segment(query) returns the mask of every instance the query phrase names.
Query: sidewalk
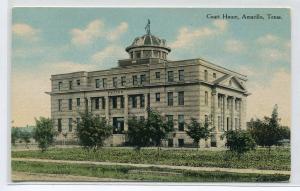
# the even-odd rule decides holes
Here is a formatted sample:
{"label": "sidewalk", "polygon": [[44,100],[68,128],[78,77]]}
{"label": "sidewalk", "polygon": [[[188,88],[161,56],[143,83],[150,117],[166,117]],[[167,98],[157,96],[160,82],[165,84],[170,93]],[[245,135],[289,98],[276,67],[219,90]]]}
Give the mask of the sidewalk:
{"label": "sidewalk", "polygon": [[106,162],[86,161],[81,161],[61,160],[54,160],[44,159],[24,158],[12,158],[12,161],[19,161],[40,162],[58,163],[73,164],[83,164],[104,165],[115,165],[122,166],[143,167],[150,167],[165,168],[181,170],[202,171],[213,172],[217,171],[222,172],[239,173],[256,174],[275,174],[290,175],[290,171],[270,170],[249,169],[226,168],[212,167],[200,167],[180,166],[163,165],[149,164],[138,164],[126,163]]}

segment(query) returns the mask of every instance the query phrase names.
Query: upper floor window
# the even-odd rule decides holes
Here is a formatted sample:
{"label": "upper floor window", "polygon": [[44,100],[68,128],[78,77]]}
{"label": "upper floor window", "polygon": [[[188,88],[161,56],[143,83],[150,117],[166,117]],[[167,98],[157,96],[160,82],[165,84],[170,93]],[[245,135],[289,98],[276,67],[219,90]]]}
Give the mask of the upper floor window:
{"label": "upper floor window", "polygon": [[179,75],[179,81],[184,81],[184,70],[180,70],[178,71]]}
{"label": "upper floor window", "polygon": [[105,78],[103,78],[102,81],[103,88],[106,88],[107,86],[107,79]]}
{"label": "upper floor window", "polygon": [[153,51],[153,57],[158,58],[159,58],[159,51]]}
{"label": "upper floor window", "polygon": [[122,76],[121,79],[121,86],[125,86],[126,84],[126,76]]}
{"label": "upper floor window", "polygon": [[80,79],[76,80],[77,86],[80,86],[80,80],[78,80]]}
{"label": "upper floor window", "polygon": [[140,57],[141,59],[141,53],[142,52],[139,51],[135,52],[135,58],[139,59]]}
{"label": "upper floor window", "polygon": [[140,108],[144,108],[145,106],[145,99],[144,95],[141,95],[140,98]]}
{"label": "upper floor window", "polygon": [[95,109],[99,109],[99,98],[95,98]]}
{"label": "upper floor window", "polygon": [[102,99],[102,104],[101,102],[102,106],[102,109],[106,109],[105,108],[106,101],[104,97]]}
{"label": "upper floor window", "polygon": [[72,99],[69,99],[68,102],[68,109],[71,110],[72,110]]}
{"label": "upper floor window", "polygon": [[168,99],[168,106],[173,106],[173,92],[169,92],[167,93]]}
{"label": "upper floor window", "polygon": [[114,109],[117,108],[117,97],[112,97],[112,106]]}
{"label": "upper floor window", "polygon": [[168,82],[173,82],[174,80],[174,78],[173,71],[168,71]]}
{"label": "upper floor window", "polygon": [[80,98],[77,98],[77,106],[80,106]]}
{"label": "upper floor window", "polygon": [[205,105],[208,105],[208,93],[209,92],[205,91]]}
{"label": "upper floor window", "polygon": [[207,81],[208,81],[208,71],[206,69],[204,72],[204,80]]}
{"label": "upper floor window", "polygon": [[96,88],[100,88],[100,79],[95,79],[95,86]]}
{"label": "upper floor window", "polygon": [[137,108],[137,97],[136,96],[132,96],[131,98],[132,102],[132,108]]}
{"label": "upper floor window", "polygon": [[213,73],[213,78],[216,79],[216,73]]}
{"label": "upper floor window", "polygon": [[160,93],[156,93],[155,96],[156,102],[160,102]]}
{"label": "upper floor window", "polygon": [[143,51],[143,57],[146,58],[151,58],[151,50],[147,50]]}
{"label": "upper floor window", "polygon": [[73,119],[71,118],[69,118],[68,123],[69,128],[69,132],[72,132],[72,127]]}
{"label": "upper floor window", "polygon": [[62,89],[62,85],[63,83],[62,82],[58,82],[58,90],[61,91]]}
{"label": "upper floor window", "polygon": [[121,101],[120,99],[120,107],[123,108],[124,108],[124,96],[120,97]]}
{"label": "upper floor window", "polygon": [[170,124],[171,122],[172,127],[173,125],[173,115],[166,115],[167,120]]}
{"label": "upper floor window", "polygon": [[140,84],[144,84],[146,80],[146,76],[147,75],[143,74],[141,75],[140,76]]}
{"label": "upper floor window", "polygon": [[184,92],[182,91],[180,92],[178,92],[178,105],[184,105]]}
{"label": "upper floor window", "polygon": [[184,115],[178,115],[178,130],[180,131],[184,131]]}
{"label": "upper floor window", "polygon": [[134,86],[137,85],[137,76],[135,75],[132,76],[133,80],[133,84]]}
{"label": "upper floor window", "polygon": [[155,75],[156,79],[160,79],[160,72],[155,72]]}
{"label": "upper floor window", "polygon": [[62,111],[62,99],[59,99],[58,102],[58,111]]}
{"label": "upper floor window", "polygon": [[117,77],[113,77],[113,87],[117,87]]}
{"label": "upper floor window", "polygon": [[72,90],[73,88],[73,81],[69,81],[69,90]]}

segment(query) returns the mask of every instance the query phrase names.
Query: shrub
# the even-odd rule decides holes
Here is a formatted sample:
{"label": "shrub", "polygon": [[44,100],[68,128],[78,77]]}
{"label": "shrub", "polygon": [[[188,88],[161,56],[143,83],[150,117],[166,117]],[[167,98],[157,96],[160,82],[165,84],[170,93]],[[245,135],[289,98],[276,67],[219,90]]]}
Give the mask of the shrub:
{"label": "shrub", "polygon": [[38,143],[38,147],[42,150],[42,152],[46,151],[49,146],[53,144],[54,140],[54,135],[55,137],[56,133],[54,130],[53,124],[52,120],[48,118],[40,117],[39,119],[35,119],[36,125],[36,127],[33,132],[33,136],[35,140]]}

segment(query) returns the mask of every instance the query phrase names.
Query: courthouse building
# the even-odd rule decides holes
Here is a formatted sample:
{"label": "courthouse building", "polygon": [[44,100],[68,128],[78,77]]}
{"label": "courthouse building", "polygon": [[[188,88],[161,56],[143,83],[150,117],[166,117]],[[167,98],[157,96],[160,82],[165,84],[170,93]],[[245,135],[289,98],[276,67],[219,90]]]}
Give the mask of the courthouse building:
{"label": "courthouse building", "polygon": [[132,44],[125,49],[129,56],[128,59],[119,60],[117,67],[106,70],[93,71],[89,72],[85,71],[53,75],[51,76],[52,90],[48,93],[51,97],[51,116],[59,133],[56,140],[75,140],[76,123],[80,120],[78,111],[82,112],[86,109],[103,118],[107,119],[113,126],[113,135],[105,143],[109,145],[123,145],[126,141],[125,134],[128,128],[127,120],[132,117],[139,119],[147,118],[147,108],[151,108],[174,122],[175,131],[171,133],[168,139],[162,141],[165,146],[177,147],[192,144],[192,139],[185,133],[186,127],[185,122],[189,123],[191,118],[195,118],[202,122],[208,120],[214,129],[213,135],[209,140],[201,142],[200,146],[213,147],[224,147],[224,141],[220,136],[226,131],[232,129],[246,129],[246,100],[248,93],[245,86],[247,80],[246,76],[212,63],[201,58],[175,61],[168,60],[168,55],[171,51],[165,40],[152,35],[149,28],[145,35],[135,38]]}

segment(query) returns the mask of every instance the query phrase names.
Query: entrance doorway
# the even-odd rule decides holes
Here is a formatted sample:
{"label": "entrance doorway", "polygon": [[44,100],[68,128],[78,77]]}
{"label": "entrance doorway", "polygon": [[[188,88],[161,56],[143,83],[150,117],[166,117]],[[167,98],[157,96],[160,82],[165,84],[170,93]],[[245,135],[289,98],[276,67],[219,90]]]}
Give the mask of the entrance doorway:
{"label": "entrance doorway", "polygon": [[124,132],[124,118],[122,117],[113,117],[113,134],[123,134]]}

